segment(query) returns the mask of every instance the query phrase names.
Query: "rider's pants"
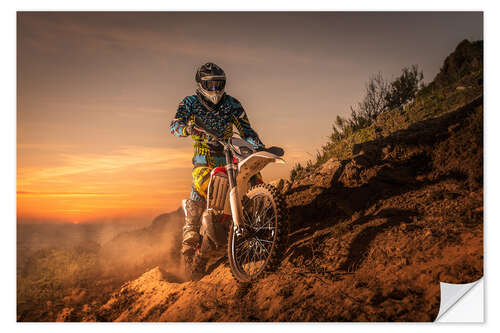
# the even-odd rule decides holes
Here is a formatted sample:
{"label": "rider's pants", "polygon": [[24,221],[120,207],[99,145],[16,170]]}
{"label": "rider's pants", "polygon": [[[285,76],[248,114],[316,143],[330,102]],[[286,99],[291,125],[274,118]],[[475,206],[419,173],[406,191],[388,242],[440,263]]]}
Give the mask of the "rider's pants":
{"label": "rider's pants", "polygon": [[[206,200],[207,190],[210,179],[210,173],[214,168],[226,165],[226,161],[224,156],[196,155],[193,158],[193,162],[194,166],[192,172],[192,185],[190,197],[191,200],[198,201],[205,204]],[[260,172],[250,179],[251,185],[258,184],[263,182]]]}
{"label": "rider's pants", "polygon": [[193,158],[192,183],[190,198],[192,200],[201,202],[205,203],[208,185],[210,180],[210,174],[213,169],[217,167],[226,165],[226,161],[224,156],[210,155],[195,155]]}

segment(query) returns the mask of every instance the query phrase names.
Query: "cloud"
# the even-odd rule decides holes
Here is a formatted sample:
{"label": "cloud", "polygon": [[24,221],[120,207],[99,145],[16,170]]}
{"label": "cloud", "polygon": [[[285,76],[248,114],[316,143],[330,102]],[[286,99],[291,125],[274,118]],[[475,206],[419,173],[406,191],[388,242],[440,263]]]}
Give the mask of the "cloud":
{"label": "cloud", "polygon": [[[137,25],[111,24],[100,22],[92,24],[87,18],[61,13],[55,17],[53,13],[49,16],[37,15],[24,17],[21,24],[30,32],[24,34],[25,41],[40,52],[57,54],[68,51],[89,54],[101,54],[105,52],[116,52],[144,50],[157,55],[162,59],[167,59],[169,55],[178,55],[198,58],[202,55],[210,54],[222,60],[240,64],[267,64],[270,58],[277,59],[291,65],[311,65],[320,62],[329,67],[343,68],[348,64],[353,65],[355,60],[343,58],[330,53],[322,54],[316,54],[307,49],[287,48],[283,45],[269,46],[250,44],[235,40],[229,43],[225,39],[207,38],[191,35],[183,29],[184,25],[179,23],[175,26],[161,26],[151,27],[146,24]],[[71,48],[64,44],[70,43]]]}
{"label": "cloud", "polygon": [[95,197],[124,196],[124,194],[112,193],[82,193],[60,192],[44,192],[22,191],[17,191],[17,196],[30,197],[51,197],[74,198],[78,198]]}
{"label": "cloud", "polygon": [[174,149],[133,146],[126,146],[106,154],[61,154],[62,160],[62,165],[52,167],[23,169],[19,170],[19,182],[23,187],[33,185],[43,181],[52,181],[59,182],[64,178],[81,175],[104,176],[121,172],[166,171],[177,168],[190,168],[191,151],[179,151]]}
{"label": "cloud", "polygon": [[[57,153],[60,158],[55,166],[45,167],[32,166],[28,168],[19,167],[18,172],[17,211],[20,218],[32,217],[68,221],[74,219],[82,221],[106,218],[112,216],[141,216],[148,219],[169,209],[174,209],[179,206],[181,197],[188,195],[191,181],[190,175],[192,150],[181,152],[175,149],[140,146],[124,146],[107,153]],[[43,151],[51,150],[50,145],[39,147],[35,145],[30,148],[39,148]],[[70,151],[78,151],[78,147],[73,146]]]}
{"label": "cloud", "polygon": [[140,118],[145,117],[149,118],[152,116],[163,116],[168,115],[175,114],[175,111],[165,109],[161,108],[143,107],[136,107],[134,108],[120,108],[119,110],[113,111],[115,115],[126,118]]}

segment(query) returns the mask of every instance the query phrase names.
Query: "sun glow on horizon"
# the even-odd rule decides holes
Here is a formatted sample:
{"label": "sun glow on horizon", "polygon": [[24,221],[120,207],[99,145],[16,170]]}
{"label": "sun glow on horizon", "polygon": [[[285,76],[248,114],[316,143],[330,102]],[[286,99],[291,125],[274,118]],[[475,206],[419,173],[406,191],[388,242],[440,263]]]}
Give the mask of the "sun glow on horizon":
{"label": "sun glow on horizon", "polygon": [[[189,187],[190,161],[191,155],[189,151],[181,152],[169,149],[145,147],[124,147],[106,154],[80,154],[61,153],[62,161],[59,165],[42,168],[18,168],[18,217],[22,219],[27,217],[51,220],[64,220],[70,223],[90,221],[112,217],[120,218],[144,216],[146,218],[175,209],[180,205],[180,197],[187,194]],[[172,177],[172,170],[183,175],[180,179]]]}

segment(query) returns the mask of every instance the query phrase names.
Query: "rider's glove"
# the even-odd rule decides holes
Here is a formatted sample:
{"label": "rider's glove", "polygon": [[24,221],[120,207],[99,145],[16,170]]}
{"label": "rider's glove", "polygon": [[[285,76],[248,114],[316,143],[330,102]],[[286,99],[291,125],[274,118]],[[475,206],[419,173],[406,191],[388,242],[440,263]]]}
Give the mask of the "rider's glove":
{"label": "rider's glove", "polygon": [[191,135],[193,131],[194,127],[193,128],[193,124],[189,123],[188,124],[187,126],[186,124],[185,131],[187,135]]}
{"label": "rider's glove", "polygon": [[204,133],[200,131],[195,128],[193,123],[190,122],[186,127],[186,132],[188,135],[192,135],[200,137],[204,136]]}

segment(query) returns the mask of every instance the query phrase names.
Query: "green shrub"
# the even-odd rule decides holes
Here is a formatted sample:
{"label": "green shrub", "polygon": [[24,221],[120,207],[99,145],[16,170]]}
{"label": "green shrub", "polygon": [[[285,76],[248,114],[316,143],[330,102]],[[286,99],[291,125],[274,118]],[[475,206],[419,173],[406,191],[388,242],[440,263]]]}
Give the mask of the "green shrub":
{"label": "green shrub", "polygon": [[423,75],[416,65],[404,68],[401,75],[388,84],[382,77],[380,73],[370,78],[366,85],[366,91],[363,100],[355,107],[351,107],[351,115],[349,119],[339,116],[335,118],[330,135],[327,142],[316,155],[315,161],[308,161],[305,167],[299,164],[295,165],[290,174],[290,180],[301,178],[307,171],[318,167],[332,157],[342,160],[352,157],[354,145],[373,140],[381,136],[386,136],[399,130],[405,129],[413,123],[439,116],[469,102],[483,94],[483,41],[470,42],[464,41],[459,44],[454,52],[447,57],[442,69],[428,85],[423,84]]}

